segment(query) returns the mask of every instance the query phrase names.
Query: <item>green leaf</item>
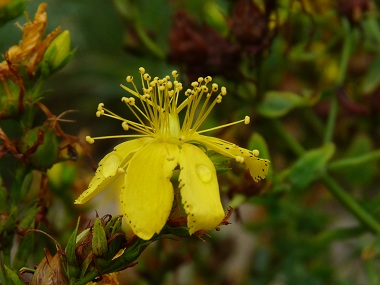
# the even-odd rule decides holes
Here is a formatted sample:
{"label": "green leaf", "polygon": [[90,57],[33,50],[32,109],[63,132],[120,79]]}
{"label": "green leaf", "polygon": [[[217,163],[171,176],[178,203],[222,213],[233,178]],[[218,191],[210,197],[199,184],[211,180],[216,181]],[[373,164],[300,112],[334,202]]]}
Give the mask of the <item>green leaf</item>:
{"label": "green leaf", "polygon": [[76,246],[78,227],[79,229],[80,218],[78,218],[77,225],[75,229],[71,235],[65,249],[65,251],[67,262],[67,271],[70,279],[74,278],[79,276],[80,272],[80,270],[76,256],[75,252]]}
{"label": "green leaf", "polygon": [[295,190],[305,189],[309,184],[317,179],[325,167],[326,163],[330,160],[333,155],[335,150],[335,146],[331,143],[329,143],[320,148],[311,150],[307,152],[290,168],[287,178],[290,182],[292,184],[292,188]]}
{"label": "green leaf", "polygon": [[17,273],[13,271],[4,264],[5,272],[8,279],[12,281],[14,285],[23,285],[25,284],[19,277]]}
{"label": "green leaf", "polygon": [[292,92],[284,91],[268,91],[265,95],[263,100],[259,106],[258,106],[257,110],[262,116],[272,118],[276,118],[281,117],[285,115],[290,111],[298,107],[313,105],[317,100],[319,96],[311,96],[312,94],[306,90],[302,96]]}

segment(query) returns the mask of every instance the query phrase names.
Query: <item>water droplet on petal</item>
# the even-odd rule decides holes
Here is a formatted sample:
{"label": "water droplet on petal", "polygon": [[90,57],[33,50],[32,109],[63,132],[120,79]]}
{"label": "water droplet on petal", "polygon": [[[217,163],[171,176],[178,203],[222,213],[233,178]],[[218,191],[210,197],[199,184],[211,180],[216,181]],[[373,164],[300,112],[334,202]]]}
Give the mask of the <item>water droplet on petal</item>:
{"label": "water droplet on petal", "polygon": [[201,181],[205,183],[210,182],[210,181],[212,177],[212,173],[210,169],[206,165],[202,164],[198,164],[195,166],[195,170],[197,174]]}

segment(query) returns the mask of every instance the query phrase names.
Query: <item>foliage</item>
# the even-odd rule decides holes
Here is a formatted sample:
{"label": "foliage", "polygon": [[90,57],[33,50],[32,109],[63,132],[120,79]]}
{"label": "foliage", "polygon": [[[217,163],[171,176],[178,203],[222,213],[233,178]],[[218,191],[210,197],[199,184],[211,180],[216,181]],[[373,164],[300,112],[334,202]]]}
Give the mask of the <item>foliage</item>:
{"label": "foliage", "polygon": [[[379,186],[380,34],[377,0],[348,1],[274,0],[142,1],[114,0],[112,6],[106,1],[47,1],[49,21],[44,18],[46,7],[38,2],[13,1],[0,1],[0,51],[4,57],[0,67],[0,284],[24,284],[20,276],[37,285],[47,273],[46,263],[54,265],[57,283],[82,284],[103,279],[112,284],[116,277],[108,274],[133,266],[116,275],[122,284],[281,284],[379,284]],[[110,197],[105,195],[86,208],[72,204],[93,177],[91,153],[97,162],[117,143],[108,140],[91,148],[82,142],[87,134],[119,133],[120,125],[103,119],[92,122],[99,101],[107,102],[117,114],[125,114],[125,109],[119,102],[124,93],[119,87],[122,78],[143,65],[151,74],[166,75],[176,68],[182,76],[182,82],[190,82],[200,76],[212,76],[214,82],[227,87],[229,95],[225,103],[203,123],[205,128],[234,121],[247,115],[251,117],[251,130],[238,125],[213,134],[241,146],[259,150],[262,157],[272,161],[267,180],[255,183],[247,172],[233,161],[228,161],[211,152],[207,153],[217,169],[225,208],[232,206],[235,211],[229,219],[229,225],[201,236],[189,236],[182,220],[169,220],[161,233],[147,242],[132,236],[120,225],[121,221]],[[24,26],[23,9],[32,16],[40,6],[35,25]],[[18,33],[15,22],[21,23],[22,33]],[[93,216],[94,209],[102,214]],[[62,25],[65,31],[55,28]]]}

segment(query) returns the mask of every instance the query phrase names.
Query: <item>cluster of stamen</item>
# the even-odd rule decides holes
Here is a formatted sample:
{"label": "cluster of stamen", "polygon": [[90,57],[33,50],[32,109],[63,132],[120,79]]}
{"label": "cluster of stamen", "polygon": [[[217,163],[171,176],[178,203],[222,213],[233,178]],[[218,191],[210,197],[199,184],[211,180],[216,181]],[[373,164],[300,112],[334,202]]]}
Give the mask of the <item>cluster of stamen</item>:
{"label": "cluster of stamen", "polygon": [[[146,136],[164,140],[177,139],[178,143],[183,143],[190,140],[194,133],[203,133],[239,123],[249,124],[250,120],[248,116],[241,120],[227,124],[199,131],[198,130],[201,126],[216,104],[221,103],[223,98],[227,93],[225,86],[220,88],[215,82],[210,85],[212,78],[208,76],[204,78],[199,76],[198,80],[191,83],[192,88],[187,89],[184,93],[185,99],[179,103],[179,95],[183,88],[181,83],[177,80],[179,72],[175,71],[172,72],[173,81],[169,75],[161,79],[157,77],[153,78],[141,67],[139,70],[142,84],[142,89],[137,88],[135,84],[132,76],[127,76],[126,80],[132,87],[121,85],[122,88],[132,95],[131,97],[124,97],[121,99],[134,115],[136,119],[135,121],[128,120],[116,114],[105,108],[103,103],[99,104],[97,109],[96,116],[107,116],[121,121],[122,128],[126,131],[134,130],[137,133],[129,135],[94,137],[86,137],[87,142],[92,143],[98,139],[121,137],[137,138]],[[178,115],[181,111],[185,112],[182,123],[180,124]],[[244,162],[244,158],[238,155],[235,160],[239,162]]]}

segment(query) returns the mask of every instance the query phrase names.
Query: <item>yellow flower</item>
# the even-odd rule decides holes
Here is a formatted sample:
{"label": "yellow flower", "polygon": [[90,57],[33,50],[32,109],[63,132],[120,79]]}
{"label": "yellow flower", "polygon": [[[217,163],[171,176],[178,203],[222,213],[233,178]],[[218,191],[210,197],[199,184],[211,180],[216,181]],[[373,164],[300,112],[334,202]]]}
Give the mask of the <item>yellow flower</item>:
{"label": "yellow flower", "polygon": [[124,131],[134,130],[136,134],[99,137],[86,137],[87,142],[92,143],[98,139],[122,137],[136,138],[117,145],[112,152],[106,155],[101,161],[95,175],[86,191],[81,194],[75,203],[81,204],[86,202],[119,178],[125,179],[115,187],[120,187],[120,202],[125,219],[136,235],[145,240],[150,239],[155,233],[159,233],[165,224],[171,212],[174,196],[174,191],[171,179],[174,169],[179,168],[179,175],[178,179],[182,204],[187,216],[187,224],[190,234],[202,230],[211,230],[218,226],[225,217],[225,212],[221,203],[215,167],[205,152],[206,147],[246,165],[255,182],[266,177],[270,161],[258,158],[258,150],[251,151],[217,138],[203,135],[205,132],[243,122],[247,125],[250,120],[248,116],[239,121],[209,129],[198,131],[202,124],[216,104],[220,103],[227,92],[225,87],[218,88],[216,83],[211,84],[211,77],[200,78],[191,84],[192,88],[185,92],[186,98],[180,103],[180,92],[183,88],[181,83],[177,81],[178,73],[173,71],[173,82],[169,75],[161,79],[157,77],[153,78],[141,67],[142,94],[138,89],[130,75],[126,79],[132,88],[122,85],[120,86],[134,97],[123,97],[122,100],[137,119],[133,121],[125,119],[105,108],[103,102],[98,105],[97,117],[107,116],[121,121]]}

